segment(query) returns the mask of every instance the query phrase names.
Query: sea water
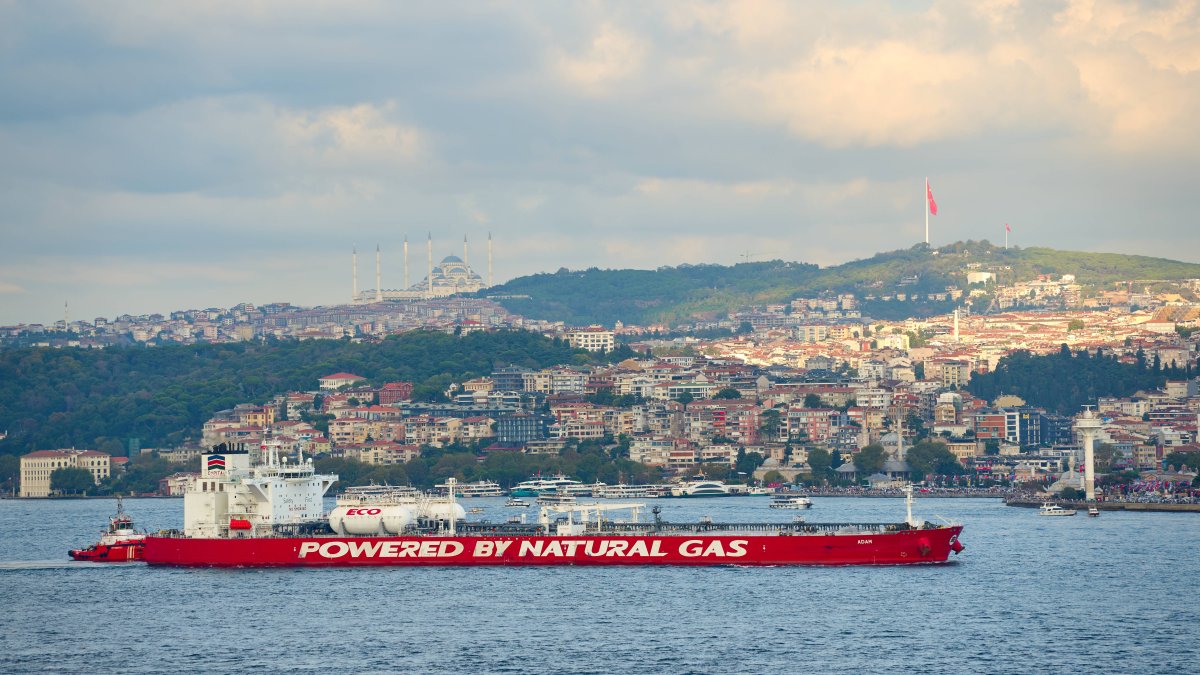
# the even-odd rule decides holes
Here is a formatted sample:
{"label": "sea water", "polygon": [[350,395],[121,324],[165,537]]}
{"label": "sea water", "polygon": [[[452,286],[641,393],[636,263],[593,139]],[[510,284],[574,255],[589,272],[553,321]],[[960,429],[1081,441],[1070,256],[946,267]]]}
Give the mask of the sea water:
{"label": "sea water", "polygon": [[[62,671],[183,672],[622,673],[965,672],[1008,673],[1194,672],[1200,649],[1200,610],[1193,597],[1200,570],[1200,514],[1104,512],[1101,517],[1041,518],[1035,510],[1006,507],[998,499],[917,499],[917,516],[962,521],[966,550],[947,566],[774,568],[573,567],[221,570],[152,568],[142,565],[68,562],[67,549],[93,543],[116,506],[112,500],[61,501],[0,500],[0,672]],[[904,519],[901,499],[816,497],[813,509],[800,512],[769,509],[766,496],[701,500],[642,500],[662,507],[664,520],[691,521],[703,516],[726,522],[789,521],[798,513],[811,522],[894,522]],[[138,526],[151,530],[182,527],[181,499],[129,499],[124,504]],[[500,498],[463,501],[485,511],[470,518],[503,521],[522,510],[535,519],[536,508],[507,509]]]}

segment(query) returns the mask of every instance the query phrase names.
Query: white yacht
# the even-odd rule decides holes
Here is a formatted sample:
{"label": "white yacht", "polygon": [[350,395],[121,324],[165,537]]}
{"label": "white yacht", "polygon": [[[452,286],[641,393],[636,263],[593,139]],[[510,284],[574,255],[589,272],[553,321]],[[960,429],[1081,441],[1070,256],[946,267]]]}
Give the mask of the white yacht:
{"label": "white yacht", "polygon": [[1077,512],[1075,509],[1066,509],[1055,504],[1045,503],[1039,508],[1039,516],[1052,516],[1056,517],[1065,516],[1075,516]]}

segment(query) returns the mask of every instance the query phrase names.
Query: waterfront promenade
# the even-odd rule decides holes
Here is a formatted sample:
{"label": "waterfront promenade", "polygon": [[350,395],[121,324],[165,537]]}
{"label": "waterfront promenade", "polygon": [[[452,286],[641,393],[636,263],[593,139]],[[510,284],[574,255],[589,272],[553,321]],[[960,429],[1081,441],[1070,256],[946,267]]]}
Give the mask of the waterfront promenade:
{"label": "waterfront promenade", "polygon": [[[1102,511],[1178,512],[1187,512],[1200,513],[1200,501],[1190,500],[1172,501],[1142,501],[1108,500],[1095,502],[1096,507]],[[1036,508],[1045,503],[1050,502],[1066,508],[1074,508],[1080,510],[1086,510],[1090,504],[1084,500],[1064,500],[1048,498],[1038,498],[1032,495],[1022,494],[1005,499],[1005,504],[1009,506],[1028,508]]]}

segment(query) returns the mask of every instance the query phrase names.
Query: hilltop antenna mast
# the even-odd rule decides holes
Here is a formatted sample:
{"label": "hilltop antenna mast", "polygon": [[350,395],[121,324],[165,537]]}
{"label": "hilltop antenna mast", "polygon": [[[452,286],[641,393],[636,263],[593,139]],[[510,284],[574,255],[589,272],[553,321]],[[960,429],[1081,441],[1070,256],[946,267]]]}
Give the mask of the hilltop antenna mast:
{"label": "hilltop antenna mast", "polygon": [[433,263],[432,243],[431,232],[429,232],[428,235],[427,251],[428,257],[428,267],[427,288],[426,295],[427,299],[431,299],[433,296],[433,281],[432,277]]}
{"label": "hilltop antenna mast", "polygon": [[380,247],[377,243],[376,260],[376,287],[375,302],[382,302],[381,276],[381,258]]}
{"label": "hilltop antenna mast", "polygon": [[404,236],[404,277],[403,281],[405,290],[408,290],[410,285],[409,278],[409,247],[407,235]]}
{"label": "hilltop antenna mast", "polygon": [[469,267],[468,244],[467,237],[464,233],[463,244],[463,252],[464,250],[463,261],[465,266]]}
{"label": "hilltop antenna mast", "polygon": [[488,234],[488,277],[487,281],[488,287],[493,286],[493,260],[492,237],[490,231]]}

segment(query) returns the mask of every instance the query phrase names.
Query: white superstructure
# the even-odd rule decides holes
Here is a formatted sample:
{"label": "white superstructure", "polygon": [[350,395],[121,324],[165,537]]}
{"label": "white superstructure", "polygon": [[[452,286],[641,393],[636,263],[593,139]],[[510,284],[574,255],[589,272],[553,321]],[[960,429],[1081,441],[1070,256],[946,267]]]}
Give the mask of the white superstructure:
{"label": "white superstructure", "polygon": [[184,534],[190,537],[234,537],[244,534],[249,536],[269,534],[276,525],[308,523],[320,521],[324,514],[323,497],[338,477],[333,474],[316,474],[311,459],[289,463],[280,453],[277,445],[269,442],[261,448],[259,463],[253,463],[250,452],[212,451],[201,456],[201,475],[190,483],[184,497]]}

